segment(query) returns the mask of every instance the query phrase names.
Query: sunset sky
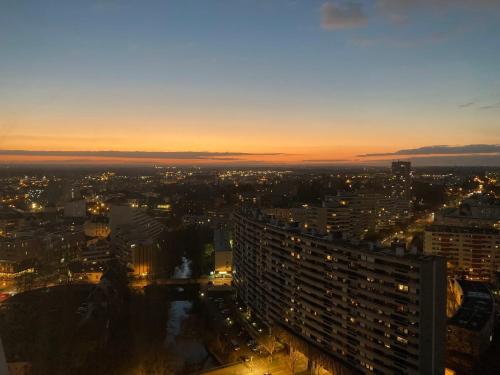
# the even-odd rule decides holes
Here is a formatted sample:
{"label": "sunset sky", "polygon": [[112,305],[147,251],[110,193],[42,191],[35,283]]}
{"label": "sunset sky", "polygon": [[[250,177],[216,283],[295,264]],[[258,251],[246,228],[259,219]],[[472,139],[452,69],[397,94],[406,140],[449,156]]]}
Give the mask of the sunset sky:
{"label": "sunset sky", "polygon": [[388,159],[407,158],[421,164],[469,164],[500,165],[500,0],[374,0],[370,1],[262,0],[45,0],[1,0],[0,5],[0,163],[43,163],[164,162],[174,164],[348,164],[381,163]]}

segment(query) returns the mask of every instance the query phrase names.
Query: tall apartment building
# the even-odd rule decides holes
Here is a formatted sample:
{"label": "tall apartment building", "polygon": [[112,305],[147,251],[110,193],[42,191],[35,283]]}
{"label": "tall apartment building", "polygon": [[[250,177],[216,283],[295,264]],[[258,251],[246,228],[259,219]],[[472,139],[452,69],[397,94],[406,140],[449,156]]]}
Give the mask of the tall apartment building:
{"label": "tall apartment building", "polygon": [[340,193],[335,196],[327,196],[323,204],[323,211],[321,214],[326,222],[326,233],[341,233],[344,238],[363,238],[365,234],[371,231],[378,231],[393,227],[399,219],[399,211],[396,210],[397,202],[393,197],[376,192],[362,191],[354,193]]}
{"label": "tall apartment building", "polygon": [[424,253],[446,257],[447,261],[449,274],[453,276],[465,275],[469,279],[473,280],[494,281],[496,277],[496,273],[500,272],[500,231],[493,228],[479,228],[441,225],[433,225],[426,228],[424,235]]}
{"label": "tall apartment building", "polygon": [[347,363],[356,373],[437,375],[444,373],[446,301],[446,266],[443,258],[412,254],[397,254],[386,251],[374,251],[303,233],[295,226],[270,222],[268,217],[257,211],[238,213],[234,215],[234,246],[233,277],[238,296],[260,319],[271,326],[279,325],[343,363]]}
{"label": "tall apartment building", "polygon": [[393,187],[393,191],[402,197],[407,198],[411,197],[411,162],[403,161],[394,161],[391,166],[392,180],[394,183]]}
{"label": "tall apartment building", "polygon": [[393,161],[391,167],[392,175],[390,179],[391,189],[391,196],[396,199],[395,209],[398,215],[402,217],[408,216],[410,211],[411,203],[411,163],[403,161]]}
{"label": "tall apartment building", "polygon": [[375,232],[393,227],[400,219],[400,213],[397,207],[399,201],[393,197],[382,193],[365,191],[356,192],[341,192],[336,195],[326,196],[321,207],[309,206],[294,208],[279,208],[267,209],[266,212],[279,219],[286,221],[297,221],[302,228],[311,229],[320,234],[331,234],[337,237],[346,239],[350,238],[361,239],[369,232]]}

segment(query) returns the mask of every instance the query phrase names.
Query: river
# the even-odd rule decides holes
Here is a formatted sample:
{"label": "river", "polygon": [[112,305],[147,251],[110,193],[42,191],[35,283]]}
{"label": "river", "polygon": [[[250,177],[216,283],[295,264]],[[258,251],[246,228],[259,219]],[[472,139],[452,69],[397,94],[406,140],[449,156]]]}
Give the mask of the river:
{"label": "river", "polygon": [[[208,352],[200,337],[200,333],[194,328],[185,323],[190,317],[191,311],[193,304],[193,300],[183,300],[179,301],[171,301],[166,328],[167,334],[165,340],[165,344],[178,360],[177,373],[182,373],[185,366],[193,366],[199,365],[203,368],[209,368],[217,365],[214,359]],[[182,262],[174,271],[173,278],[183,279],[191,277],[191,261],[183,256]]]}

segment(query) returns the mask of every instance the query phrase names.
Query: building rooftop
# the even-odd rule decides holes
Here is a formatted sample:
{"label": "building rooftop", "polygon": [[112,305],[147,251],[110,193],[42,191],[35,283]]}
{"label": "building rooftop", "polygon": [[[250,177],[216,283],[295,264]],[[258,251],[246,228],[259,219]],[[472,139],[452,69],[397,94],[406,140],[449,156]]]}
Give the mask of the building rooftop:
{"label": "building rooftop", "polygon": [[426,227],[426,231],[435,232],[441,232],[464,233],[485,234],[490,235],[499,235],[500,231],[496,229],[492,228],[485,228],[467,227],[447,225],[434,224]]}
{"label": "building rooftop", "polygon": [[453,317],[449,319],[449,324],[461,327],[469,330],[480,331],[491,318],[494,313],[494,301],[489,288],[486,284],[478,282],[465,280],[457,280],[463,292],[463,297],[462,304]]}
{"label": "building rooftop", "polygon": [[314,229],[304,229],[299,226],[297,222],[277,220],[271,216],[266,214],[258,209],[253,208],[251,209],[244,209],[240,212],[242,215],[273,227],[293,233],[299,234],[302,236],[332,244],[332,243],[345,248],[375,254],[381,254],[394,257],[403,257],[417,261],[427,260],[429,259],[436,258],[436,256],[419,253],[404,251],[404,249],[396,249],[376,246],[373,242],[357,240],[351,241],[333,237],[332,235],[322,235],[314,231]]}

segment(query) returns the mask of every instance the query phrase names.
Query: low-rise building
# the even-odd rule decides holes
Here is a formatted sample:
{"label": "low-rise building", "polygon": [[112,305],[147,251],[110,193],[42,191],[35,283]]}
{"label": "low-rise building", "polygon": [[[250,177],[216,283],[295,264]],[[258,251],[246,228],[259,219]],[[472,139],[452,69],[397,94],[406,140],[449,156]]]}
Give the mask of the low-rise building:
{"label": "low-rise building", "polygon": [[454,297],[458,302],[456,310],[448,321],[448,333],[447,337],[448,345],[448,349],[477,357],[489,347],[493,339],[493,335],[495,320],[495,306],[494,299],[487,285],[482,283],[464,280],[454,280]]}
{"label": "low-rise building", "polygon": [[224,229],[219,228],[214,231],[214,270],[215,274],[231,274],[232,270],[232,251],[230,243],[229,232]]}

